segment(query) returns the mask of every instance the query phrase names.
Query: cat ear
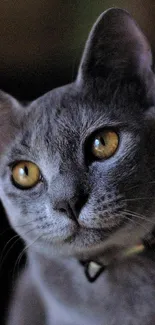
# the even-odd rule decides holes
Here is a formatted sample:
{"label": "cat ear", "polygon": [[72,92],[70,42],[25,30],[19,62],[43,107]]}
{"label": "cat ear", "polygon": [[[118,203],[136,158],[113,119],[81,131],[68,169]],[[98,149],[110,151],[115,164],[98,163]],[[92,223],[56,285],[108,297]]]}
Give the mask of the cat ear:
{"label": "cat ear", "polygon": [[151,94],[152,85],[154,85],[154,76],[151,69],[152,61],[152,56],[149,44],[142,32],[128,12],[122,9],[112,8],[101,14],[91,31],[84,51],[79,70],[77,80],[78,83],[87,83],[91,80],[97,78],[104,81],[112,79],[117,82],[123,79],[129,78],[130,80],[135,77],[145,84]]}
{"label": "cat ear", "polygon": [[11,141],[14,137],[18,130],[21,117],[21,107],[18,101],[11,96],[2,91],[0,91],[0,155],[2,154],[7,147],[7,146]]}

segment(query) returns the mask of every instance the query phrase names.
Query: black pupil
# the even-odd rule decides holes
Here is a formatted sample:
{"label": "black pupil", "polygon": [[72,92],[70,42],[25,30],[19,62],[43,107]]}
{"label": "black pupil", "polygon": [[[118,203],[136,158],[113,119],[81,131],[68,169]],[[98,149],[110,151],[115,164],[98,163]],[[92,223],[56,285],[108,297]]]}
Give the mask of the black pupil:
{"label": "black pupil", "polygon": [[103,137],[100,137],[100,141],[103,146],[105,146],[106,145]]}
{"label": "black pupil", "polygon": [[27,166],[24,167],[24,171],[26,175],[27,177],[28,175],[28,170]]}

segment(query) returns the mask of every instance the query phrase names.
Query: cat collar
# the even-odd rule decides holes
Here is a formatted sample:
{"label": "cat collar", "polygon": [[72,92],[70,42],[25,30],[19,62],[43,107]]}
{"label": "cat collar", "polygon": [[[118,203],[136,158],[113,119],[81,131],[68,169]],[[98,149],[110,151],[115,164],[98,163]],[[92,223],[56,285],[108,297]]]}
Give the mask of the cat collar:
{"label": "cat collar", "polygon": [[[99,262],[91,260],[86,260],[88,261],[79,261],[81,262],[79,263],[83,265],[85,274],[88,281],[91,282],[91,283],[96,281],[100,275],[104,272],[108,265],[105,265]],[[124,250],[123,253],[121,253],[120,259],[135,255],[144,252],[144,250],[149,249],[153,246],[154,242],[153,242],[152,246],[150,241],[148,246],[144,241],[143,243],[136,245],[130,248]]]}

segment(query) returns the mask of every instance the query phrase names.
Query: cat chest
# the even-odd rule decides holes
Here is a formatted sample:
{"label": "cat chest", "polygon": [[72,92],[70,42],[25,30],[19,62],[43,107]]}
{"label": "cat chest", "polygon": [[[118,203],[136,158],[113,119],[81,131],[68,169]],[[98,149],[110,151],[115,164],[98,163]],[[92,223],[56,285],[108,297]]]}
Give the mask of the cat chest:
{"label": "cat chest", "polygon": [[48,280],[47,276],[43,279],[42,277],[42,284],[40,284],[40,289],[45,303],[47,316],[52,321],[52,325],[55,324],[72,325],[74,320],[74,325],[85,324],[94,325],[94,324],[98,325],[102,324],[103,318],[104,310],[109,308],[108,303],[106,296],[106,292],[103,287],[104,287],[104,279],[99,280],[100,284],[95,282],[94,284],[88,283],[87,279],[84,279],[84,281],[80,281],[80,278],[74,282],[74,278],[70,278],[56,275],[52,280]]}
{"label": "cat chest", "polygon": [[117,290],[116,286],[115,293],[109,284],[106,271],[93,283],[88,282],[83,269],[80,265],[76,265],[75,270],[70,264],[70,268],[62,268],[56,263],[52,268],[50,267],[45,270],[42,270],[38,276],[38,283],[40,294],[44,300],[48,317],[53,317],[55,320],[55,324],[61,324],[61,318],[63,319],[62,324],[70,325],[70,320],[74,318],[74,324],[76,325],[75,319],[77,320],[77,324],[93,324],[100,325],[103,321],[103,317],[107,317],[109,313],[116,305],[118,298],[116,298]]}
{"label": "cat chest", "polygon": [[79,263],[75,264],[75,269],[72,265],[68,265],[68,268],[57,263],[53,263],[53,265],[48,267],[44,268],[37,269],[37,278],[35,270],[35,280],[40,289],[41,295],[44,295],[46,300],[54,302],[59,302],[59,304],[63,304],[70,307],[74,309],[78,308],[82,309],[87,310],[87,306],[90,311],[90,305],[92,305],[93,310],[97,305],[97,309],[101,309],[106,302],[107,298],[107,292],[109,291],[109,287],[106,273],[103,273],[94,283],[90,283],[86,277],[83,267]]}
{"label": "cat chest", "polygon": [[[108,324],[112,324],[112,320],[114,316],[118,319],[118,324],[121,324],[123,319],[125,319],[125,315],[129,313],[131,318],[136,317],[137,313],[144,301],[147,305],[147,311],[151,308],[150,302],[152,301],[152,285],[154,289],[154,280],[148,273],[148,261],[146,261],[146,272],[143,264],[142,278],[140,275],[140,270],[137,264],[136,268],[135,262],[129,266],[129,263],[124,263],[102,273],[97,280],[93,283],[88,282],[83,269],[78,263],[67,262],[67,263],[52,262],[52,264],[44,268],[44,263],[41,263],[42,267],[35,266],[35,280],[45,305],[47,314],[55,320],[51,324],[73,325],[73,319],[75,325],[83,324],[87,325],[96,324],[94,325]],[[143,278],[145,273],[145,285]],[[135,305],[138,306],[135,310]]]}

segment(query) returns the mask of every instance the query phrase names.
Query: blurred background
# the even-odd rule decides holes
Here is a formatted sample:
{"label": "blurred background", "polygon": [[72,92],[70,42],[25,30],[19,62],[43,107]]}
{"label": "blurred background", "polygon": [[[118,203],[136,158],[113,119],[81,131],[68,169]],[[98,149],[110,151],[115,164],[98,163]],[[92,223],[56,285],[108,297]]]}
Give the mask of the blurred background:
{"label": "blurred background", "polygon": [[[67,1],[57,0],[0,0],[0,88],[11,94],[22,101],[32,100],[53,88],[65,84],[74,80],[77,70],[81,54],[90,29],[99,14],[110,7],[119,7],[127,9],[137,21],[148,38],[152,46],[153,53],[155,50],[155,0],[112,0],[100,0],[96,1],[90,0]],[[23,248],[23,244],[9,226],[3,209],[1,204],[0,209],[1,222],[0,220],[0,325],[2,325],[7,308],[10,294],[16,277],[25,261],[24,257],[21,258],[20,254]]]}

